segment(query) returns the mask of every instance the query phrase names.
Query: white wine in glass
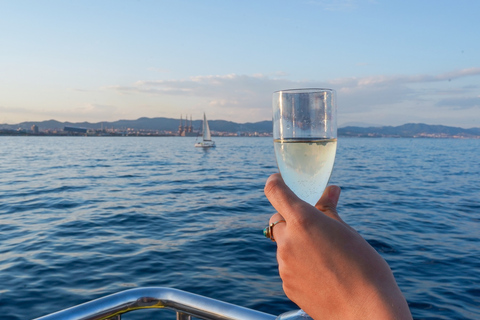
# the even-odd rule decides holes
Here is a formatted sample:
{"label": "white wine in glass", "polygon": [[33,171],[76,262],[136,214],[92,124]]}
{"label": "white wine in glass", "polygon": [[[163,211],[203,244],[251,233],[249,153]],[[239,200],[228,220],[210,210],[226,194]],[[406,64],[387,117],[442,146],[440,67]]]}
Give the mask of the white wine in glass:
{"label": "white wine in glass", "polygon": [[336,107],[335,91],[331,89],[292,89],[278,91],[273,94],[273,130],[275,154],[279,170],[286,184],[298,197],[312,205],[316,204],[328,183],[334,165],[337,143]]}

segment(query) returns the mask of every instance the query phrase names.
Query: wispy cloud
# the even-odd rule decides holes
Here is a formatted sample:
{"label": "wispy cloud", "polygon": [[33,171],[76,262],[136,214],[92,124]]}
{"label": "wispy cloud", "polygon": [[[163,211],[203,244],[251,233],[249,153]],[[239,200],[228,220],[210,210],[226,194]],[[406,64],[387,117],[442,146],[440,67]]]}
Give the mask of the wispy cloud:
{"label": "wispy cloud", "polygon": [[114,113],[118,112],[118,107],[110,105],[106,105],[91,103],[86,103],[78,107],[72,109],[72,111],[69,111],[69,114],[75,114],[76,116],[89,115],[96,118],[105,118],[109,117],[112,113]]}
{"label": "wispy cloud", "polygon": [[[197,115],[204,111],[209,114],[211,119],[225,119],[240,122],[249,122],[271,119],[271,98],[274,91],[283,89],[309,87],[329,87],[338,91],[338,101],[339,123],[358,121],[373,123],[400,124],[407,122],[420,122],[474,126],[480,126],[480,86],[476,84],[480,75],[480,68],[469,68],[438,74],[387,75],[341,78],[322,81],[304,80],[295,81],[290,79],[282,73],[245,75],[236,74],[195,76],[190,78],[152,81],[138,81],[130,85],[110,86],[96,90],[102,103],[79,103],[75,105],[55,108],[36,108],[28,109],[22,106],[14,107],[5,104],[0,107],[0,112],[5,119],[27,114],[32,118],[52,118],[61,120],[100,121],[147,116],[161,116],[174,117],[185,113]],[[118,100],[118,94],[123,95]]]}
{"label": "wispy cloud", "polygon": [[236,93],[250,93],[258,91],[259,85],[262,87],[269,84],[273,85],[277,82],[282,82],[282,80],[272,79],[263,75],[255,75],[251,76],[245,75],[227,74],[229,75],[212,75],[191,77],[187,79],[177,80],[141,81],[136,82],[131,86],[111,86],[106,89],[112,89],[124,93],[137,93],[160,94],[191,96],[198,96],[209,97],[222,95],[228,93],[229,96]]}
{"label": "wispy cloud", "polygon": [[186,79],[178,80],[139,81],[130,86],[111,86],[106,89],[117,91],[126,94],[140,94],[163,95],[190,97],[200,97],[208,99],[210,105],[226,107],[239,106],[263,108],[270,105],[270,96],[272,92],[281,88],[293,87],[306,84],[303,82],[295,82],[280,78],[273,78],[261,74],[253,75],[243,75],[229,74],[227,75],[217,75],[197,76]]}
{"label": "wispy cloud", "polygon": [[359,78],[344,78],[331,81],[334,84],[350,87],[382,86],[389,85],[403,85],[419,83],[424,83],[446,81],[450,81],[452,80],[470,76],[476,76],[480,75],[480,68],[467,68],[437,75],[429,75],[425,74],[417,75],[382,75]]}
{"label": "wispy cloud", "polygon": [[19,108],[0,106],[0,111],[1,113],[18,114],[24,114],[30,112],[31,110],[24,108]]}
{"label": "wispy cloud", "polygon": [[[211,104],[225,107],[234,106],[264,107],[269,99],[272,92],[280,89],[304,87],[331,87],[337,89],[351,108],[358,106],[373,106],[381,104],[391,104],[414,99],[421,99],[425,92],[416,88],[419,85],[429,83],[450,81],[456,79],[480,75],[480,68],[471,68],[435,75],[382,75],[359,78],[343,78],[326,81],[294,81],[283,78],[273,77],[260,74],[254,75],[240,75],[236,74],[197,76],[186,79],[178,80],[139,81],[129,86],[111,86],[107,88],[122,93],[128,93],[198,97],[211,98]],[[460,91],[464,92],[469,89],[465,87]],[[436,94],[440,94],[440,90]]]}
{"label": "wispy cloud", "polygon": [[447,107],[457,109],[468,109],[473,108],[475,107],[480,108],[480,96],[475,96],[477,97],[463,97],[451,98],[443,99],[437,102],[436,105],[442,107]]}
{"label": "wispy cloud", "polygon": [[185,98],[196,99],[203,102],[204,107],[212,108],[215,114],[229,115],[236,114],[241,118],[245,118],[262,120],[271,118],[271,94],[275,91],[281,89],[309,87],[329,87],[337,90],[339,111],[345,118],[365,116],[369,121],[373,121],[370,117],[379,117],[382,112],[384,117],[401,118],[399,114],[409,119],[423,112],[424,119],[440,108],[447,118],[445,111],[471,108],[479,105],[480,97],[479,87],[474,85],[465,85],[465,81],[459,81],[459,85],[455,86],[454,80],[480,76],[480,68],[469,68],[438,74],[396,75],[383,75],[364,77],[356,77],[334,79],[326,81],[316,81],[308,80],[296,81],[290,80],[281,73],[274,75],[241,75],[235,74],[198,76],[177,80],[139,81],[129,86],[111,86],[106,89],[124,94],[131,94],[156,96],[160,97]]}
{"label": "wispy cloud", "polygon": [[86,103],[77,107],[57,109],[53,108],[49,109],[23,108],[24,107],[6,107],[0,106],[0,113],[12,115],[28,115],[31,121],[38,118],[45,119],[52,119],[70,121],[101,121],[107,119],[111,119],[112,114],[119,114],[119,108],[114,106],[90,103]]}

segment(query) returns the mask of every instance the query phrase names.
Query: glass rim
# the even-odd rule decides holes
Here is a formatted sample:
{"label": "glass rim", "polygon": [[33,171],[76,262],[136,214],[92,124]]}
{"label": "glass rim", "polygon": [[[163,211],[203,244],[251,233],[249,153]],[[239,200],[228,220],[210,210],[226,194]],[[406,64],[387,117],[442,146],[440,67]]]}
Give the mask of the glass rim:
{"label": "glass rim", "polygon": [[294,89],[287,89],[275,91],[274,93],[306,93],[325,92],[335,92],[335,90],[334,89],[326,88],[298,88]]}

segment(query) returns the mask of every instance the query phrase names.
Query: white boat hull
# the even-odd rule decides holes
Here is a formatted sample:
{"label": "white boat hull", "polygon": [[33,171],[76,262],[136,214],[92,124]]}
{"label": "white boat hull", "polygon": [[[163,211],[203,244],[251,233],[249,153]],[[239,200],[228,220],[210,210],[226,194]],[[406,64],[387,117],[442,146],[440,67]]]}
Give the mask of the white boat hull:
{"label": "white boat hull", "polygon": [[215,142],[213,141],[204,141],[196,143],[195,142],[195,147],[209,148],[214,147],[215,147]]}

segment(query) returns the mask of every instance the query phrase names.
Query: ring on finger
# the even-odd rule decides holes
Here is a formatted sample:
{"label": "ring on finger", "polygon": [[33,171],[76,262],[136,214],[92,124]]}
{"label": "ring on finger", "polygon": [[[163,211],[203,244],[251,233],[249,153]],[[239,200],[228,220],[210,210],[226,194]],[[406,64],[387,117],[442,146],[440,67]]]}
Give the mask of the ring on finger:
{"label": "ring on finger", "polygon": [[284,222],[286,223],[286,221],[282,219],[270,224],[263,230],[263,233],[266,238],[270,238],[271,240],[275,242],[275,240],[273,234],[273,227],[279,223]]}

